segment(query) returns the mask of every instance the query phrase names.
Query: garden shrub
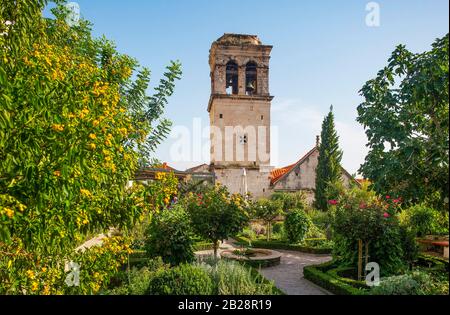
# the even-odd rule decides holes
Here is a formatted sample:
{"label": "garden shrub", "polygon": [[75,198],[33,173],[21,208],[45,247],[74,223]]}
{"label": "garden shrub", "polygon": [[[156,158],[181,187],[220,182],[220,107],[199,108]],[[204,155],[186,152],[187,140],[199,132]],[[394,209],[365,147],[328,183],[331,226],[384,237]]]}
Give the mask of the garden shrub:
{"label": "garden shrub", "polygon": [[377,262],[380,266],[381,274],[386,276],[396,274],[407,269],[407,259],[408,254],[403,246],[408,243],[406,237],[402,243],[402,234],[397,215],[399,203],[398,200],[391,201],[390,197],[383,200],[375,197],[372,193],[364,191],[359,188],[353,188],[342,193],[335,206],[331,207],[334,219],[333,222],[333,228],[335,245],[333,254],[342,265],[357,266],[358,244],[359,239],[365,244],[369,244],[369,249],[370,261]]}
{"label": "garden shrub", "polygon": [[277,234],[279,235],[283,233],[284,226],[283,222],[277,222],[273,224],[272,230],[273,234]]}
{"label": "garden shrub", "polygon": [[312,222],[306,234],[306,238],[324,238],[326,237],[326,233],[317,226]]}
{"label": "garden shrub", "polygon": [[124,279],[123,284],[114,288],[110,290],[107,290],[102,293],[109,295],[144,295],[146,292],[153,272],[146,267],[138,269],[139,268],[133,268],[129,271],[129,275],[127,272],[123,272]]}
{"label": "garden shrub", "polygon": [[424,203],[422,203],[410,207],[404,210],[401,215],[401,221],[403,225],[414,231],[417,236],[421,237],[432,234],[448,234],[448,213],[447,217],[443,214],[437,210],[431,207]]}
{"label": "garden shrub", "polygon": [[235,261],[217,260],[201,266],[209,273],[215,285],[215,294],[224,295],[270,295],[274,294],[274,287],[273,283],[260,283],[260,278],[251,273],[251,269],[244,266]]}
{"label": "garden shrub", "polygon": [[180,265],[172,268],[158,271],[153,275],[149,283],[146,293],[149,295],[211,295],[215,293],[214,283],[206,270],[200,266],[188,264],[180,264]]}
{"label": "garden shrub", "polygon": [[105,290],[101,293],[108,295],[145,295],[151,279],[151,277],[159,270],[165,270],[171,267],[162,261],[161,256],[153,259],[146,259],[144,267],[133,267],[129,270],[127,269],[121,271],[111,279],[108,290]]}
{"label": "garden shrub", "polygon": [[175,265],[185,262],[192,262],[195,258],[194,253],[191,224],[188,215],[180,205],[177,205],[170,209],[162,211],[154,216],[147,230],[147,238],[145,242],[145,247],[148,257],[162,257],[163,261]]}
{"label": "garden shrub", "polygon": [[241,232],[242,236],[243,236],[251,240],[256,239],[256,235],[255,231],[251,230],[253,229],[246,228]]}
{"label": "garden shrub", "polygon": [[198,194],[188,193],[185,197],[182,203],[186,205],[195,233],[205,239],[213,243],[214,255],[217,256],[219,241],[233,236],[240,232],[249,220],[249,210],[248,201],[239,194],[230,194],[225,186],[217,184],[203,194]]}
{"label": "garden shrub", "polygon": [[304,210],[300,209],[295,209],[286,214],[284,224],[285,236],[290,243],[298,243],[302,241],[305,237],[311,225],[311,220],[306,214]]}
{"label": "garden shrub", "polygon": [[274,201],[281,201],[282,203],[282,208],[284,212],[288,212],[289,210],[296,209],[301,209],[305,210],[309,207],[307,202],[305,193],[300,191],[301,192],[286,193],[276,192],[272,194],[270,199]]}
{"label": "garden shrub", "polygon": [[381,280],[380,285],[375,287],[371,290],[371,294],[376,295],[425,295],[437,293],[431,276],[425,272],[419,271],[413,271],[402,275],[392,276]]}

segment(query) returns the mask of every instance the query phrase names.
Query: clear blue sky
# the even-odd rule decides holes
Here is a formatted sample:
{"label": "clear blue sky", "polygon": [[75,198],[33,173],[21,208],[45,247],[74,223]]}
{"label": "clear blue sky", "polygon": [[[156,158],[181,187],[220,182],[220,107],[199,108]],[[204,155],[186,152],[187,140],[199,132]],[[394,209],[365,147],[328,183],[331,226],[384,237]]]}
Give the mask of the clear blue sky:
{"label": "clear blue sky", "polygon": [[[82,16],[94,23],[94,35],[105,35],[116,42],[119,51],[134,57],[152,70],[153,83],[157,83],[170,59],[179,59],[183,65],[183,78],[177,85],[175,95],[171,98],[165,114],[176,125],[183,125],[191,128],[194,116],[201,118],[203,127],[209,124],[206,108],[210,92],[208,57],[210,44],[224,33],[240,33],[257,34],[263,42],[274,46],[271,59],[270,90],[275,97],[272,103],[272,125],[277,126],[279,133],[278,158],[274,158],[274,165],[283,166],[296,161],[314,145],[315,135],[319,134],[322,117],[333,103],[344,155],[343,164],[351,173],[356,172],[366,153],[364,131],[355,121],[357,105],[362,101],[357,91],[383,67],[395,46],[402,43],[415,52],[421,52],[429,48],[434,39],[448,33],[448,0],[390,0],[376,1],[380,6],[380,27],[367,27],[365,21],[367,0],[283,0],[279,1],[259,0],[232,0],[222,1],[200,0],[137,0],[123,1],[101,0],[78,0]],[[180,169],[198,164],[203,161],[178,162],[171,160],[169,152],[174,139],[169,139],[156,151],[156,157]]]}

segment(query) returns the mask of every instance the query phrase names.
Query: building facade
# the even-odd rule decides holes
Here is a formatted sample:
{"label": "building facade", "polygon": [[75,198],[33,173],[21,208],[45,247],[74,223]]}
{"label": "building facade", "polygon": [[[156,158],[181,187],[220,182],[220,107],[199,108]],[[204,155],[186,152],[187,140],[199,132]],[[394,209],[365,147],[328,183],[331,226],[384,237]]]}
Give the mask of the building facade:
{"label": "building facade", "polygon": [[[268,197],[275,192],[291,192],[302,191],[306,193],[310,202],[314,200],[315,183],[319,152],[319,139],[317,138],[314,147],[296,162],[285,167],[277,168],[270,166],[270,150],[271,102],[273,98],[269,91],[269,63],[272,46],[263,44],[256,35],[230,34],[225,34],[212,43],[209,56],[211,84],[211,93],[207,109],[209,114],[211,133],[210,137],[211,143],[210,164],[204,164],[188,169],[185,173],[201,175],[204,177],[210,174],[214,182],[224,184],[231,193],[249,193],[255,198]],[[342,168],[342,179],[344,184],[348,186],[352,182],[359,185],[349,173]]]}
{"label": "building facade", "polygon": [[269,194],[270,158],[270,110],[272,97],[269,92],[269,63],[272,46],[262,44],[256,35],[225,34],[212,44],[209,57],[211,84],[211,92],[208,108],[210,120],[211,136],[210,171],[214,173],[217,181],[227,186],[230,191],[243,193],[248,190],[254,197],[260,197]]}

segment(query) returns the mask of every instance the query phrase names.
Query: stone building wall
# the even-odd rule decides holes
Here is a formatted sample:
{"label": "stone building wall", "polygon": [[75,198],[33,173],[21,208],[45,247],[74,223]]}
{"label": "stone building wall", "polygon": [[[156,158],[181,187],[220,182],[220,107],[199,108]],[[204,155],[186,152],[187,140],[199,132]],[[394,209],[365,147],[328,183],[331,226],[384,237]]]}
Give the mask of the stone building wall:
{"label": "stone building wall", "polygon": [[[312,203],[314,200],[314,195],[316,175],[316,170],[318,163],[319,150],[315,149],[309,156],[307,156],[303,162],[297,165],[288,173],[278,181],[271,187],[272,191],[286,192],[303,191],[307,194],[308,201]],[[342,172],[342,179],[344,186],[349,187],[351,182],[355,180],[344,169]]]}
{"label": "stone building wall", "polygon": [[[246,169],[247,184],[248,192],[250,192],[253,198],[256,199],[264,197],[269,197],[272,193],[269,188],[270,183],[269,176],[269,172],[261,171],[258,169]],[[225,168],[223,169],[217,169],[214,171],[216,178],[216,182],[226,186],[231,193],[242,193],[242,176],[243,172],[242,168]]]}
{"label": "stone building wall", "polygon": [[[230,166],[238,164],[239,166],[252,167],[270,164],[270,103],[265,100],[258,100],[257,98],[249,99],[243,102],[241,97],[237,99],[231,98],[216,99],[210,113],[210,120],[211,126],[217,127],[217,129],[211,129],[211,163],[217,165]],[[247,144],[239,144],[239,137],[245,134],[247,137]],[[238,158],[237,153],[242,150],[241,158]],[[231,128],[227,133],[226,127]]]}

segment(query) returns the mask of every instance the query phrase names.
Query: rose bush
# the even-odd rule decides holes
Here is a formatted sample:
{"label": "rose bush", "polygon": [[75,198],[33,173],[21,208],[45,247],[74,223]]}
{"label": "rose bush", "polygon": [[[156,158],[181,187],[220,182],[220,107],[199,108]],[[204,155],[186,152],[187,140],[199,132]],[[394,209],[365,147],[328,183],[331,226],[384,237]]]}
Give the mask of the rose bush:
{"label": "rose bush", "polygon": [[406,269],[409,259],[413,259],[405,249],[414,247],[414,240],[406,236],[403,232],[397,217],[400,207],[400,202],[391,200],[393,199],[389,196],[382,198],[377,197],[373,192],[364,189],[356,188],[342,192],[335,205],[331,209],[333,216],[333,221],[332,225],[334,236],[335,245],[333,254],[341,264],[355,266],[357,265],[358,247],[358,241],[360,240],[369,246],[369,262],[377,262],[380,266],[381,275],[389,275],[398,273]]}

